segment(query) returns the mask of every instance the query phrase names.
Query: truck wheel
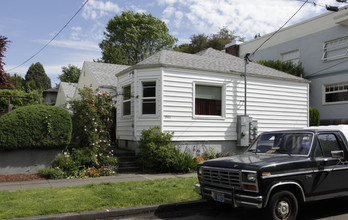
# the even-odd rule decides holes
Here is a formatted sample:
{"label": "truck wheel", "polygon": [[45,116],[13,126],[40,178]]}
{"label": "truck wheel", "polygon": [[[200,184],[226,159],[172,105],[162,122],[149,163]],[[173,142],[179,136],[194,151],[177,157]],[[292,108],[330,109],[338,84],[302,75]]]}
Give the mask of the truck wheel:
{"label": "truck wheel", "polygon": [[295,220],[297,216],[298,212],[298,203],[296,197],[291,192],[287,191],[282,191],[275,193],[271,198],[268,207],[267,206],[268,215],[270,219],[279,220],[283,219],[284,220]]}

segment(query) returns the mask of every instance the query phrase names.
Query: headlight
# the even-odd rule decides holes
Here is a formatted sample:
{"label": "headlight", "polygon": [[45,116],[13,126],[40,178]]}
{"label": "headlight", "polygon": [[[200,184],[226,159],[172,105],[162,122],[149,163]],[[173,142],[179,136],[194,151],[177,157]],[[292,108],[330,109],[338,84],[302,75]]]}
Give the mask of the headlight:
{"label": "headlight", "polygon": [[242,181],[246,183],[256,183],[257,179],[257,174],[253,172],[243,172],[242,175]]}
{"label": "headlight", "polygon": [[252,173],[248,173],[250,174],[247,174],[247,180],[251,182],[256,182],[256,174]]}
{"label": "headlight", "polygon": [[241,176],[242,174],[242,180],[241,182],[243,190],[255,192],[258,192],[258,187],[257,172],[255,171],[247,171],[243,170]]}
{"label": "headlight", "polygon": [[202,175],[203,173],[203,167],[199,167],[198,170],[198,175]]}

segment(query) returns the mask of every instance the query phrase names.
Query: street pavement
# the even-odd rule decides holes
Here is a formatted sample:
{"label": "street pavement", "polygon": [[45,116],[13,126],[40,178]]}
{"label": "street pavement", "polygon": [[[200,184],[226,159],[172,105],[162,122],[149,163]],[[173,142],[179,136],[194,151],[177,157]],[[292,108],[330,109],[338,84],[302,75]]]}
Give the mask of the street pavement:
{"label": "street pavement", "polygon": [[[41,180],[13,182],[0,182],[0,191],[6,191],[28,189],[62,187],[83,185],[88,184],[93,184],[111,182],[111,183],[120,182],[137,181],[152,180],[170,178],[179,178],[196,177],[197,173],[179,174],[147,174],[135,173],[133,174],[120,174],[116,176],[100,177],[96,178],[78,179]],[[112,217],[122,217],[157,211],[160,209],[167,210],[175,209],[179,207],[193,207],[200,206],[200,204],[204,204],[204,200],[197,200],[193,201],[179,203],[163,204],[156,205],[135,207],[111,209],[90,211],[74,213],[68,213],[52,215],[39,216],[20,218],[14,218],[18,220],[48,220],[59,219],[63,220],[82,219],[104,219]]]}

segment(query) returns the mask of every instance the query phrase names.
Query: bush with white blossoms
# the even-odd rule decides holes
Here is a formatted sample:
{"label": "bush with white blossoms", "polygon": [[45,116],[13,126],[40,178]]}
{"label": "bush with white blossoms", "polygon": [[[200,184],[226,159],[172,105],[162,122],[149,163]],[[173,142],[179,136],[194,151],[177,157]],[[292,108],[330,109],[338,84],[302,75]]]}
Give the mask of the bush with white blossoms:
{"label": "bush with white blossoms", "polygon": [[[116,173],[118,166],[118,160],[109,149],[110,143],[110,129],[112,125],[112,97],[107,93],[103,91],[99,91],[95,93],[89,88],[79,89],[81,100],[70,101],[72,109],[73,138],[69,148],[62,154],[58,155],[54,163],[55,167],[61,169],[65,172],[67,177],[75,176],[77,177],[87,172],[85,170],[93,170],[103,168],[101,173]],[[110,169],[110,172],[106,172],[105,169]]]}

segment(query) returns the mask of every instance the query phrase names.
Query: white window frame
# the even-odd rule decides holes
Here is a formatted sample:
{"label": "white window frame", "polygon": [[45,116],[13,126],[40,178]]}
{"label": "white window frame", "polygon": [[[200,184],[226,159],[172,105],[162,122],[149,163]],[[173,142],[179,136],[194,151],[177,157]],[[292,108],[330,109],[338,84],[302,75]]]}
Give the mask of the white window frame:
{"label": "white window frame", "polygon": [[[132,90],[131,84],[129,84],[122,87],[123,100],[122,101],[122,116],[125,116],[126,117],[131,115],[132,113],[131,97],[131,88]],[[124,114],[124,107],[125,103],[129,103],[129,114]],[[129,99],[125,99],[125,88],[128,87],[129,87],[130,92],[129,97]]]}
{"label": "white window frame", "polygon": [[[345,101],[329,102],[326,101],[326,95],[329,94],[343,92],[348,92],[348,89],[346,89],[344,88],[348,86],[348,81],[344,82],[343,82],[327,84],[323,85],[322,93],[323,93],[322,97],[322,101],[323,105],[338,104],[348,104],[348,100]],[[326,89],[328,86],[330,91],[326,91]]]}
{"label": "white window frame", "polygon": [[[297,65],[298,63],[299,65],[300,59],[300,53],[299,49],[295,50],[289,51],[282,53],[281,54],[281,59],[283,63],[288,62],[292,62],[292,63]],[[285,55],[291,55],[289,54],[294,55],[292,58],[288,59],[284,58],[287,56]]]}
{"label": "white window frame", "polygon": [[[144,116],[152,116],[157,115],[157,97],[157,86],[158,84],[156,80],[147,80],[145,81],[141,81],[141,95],[142,93],[141,100],[141,115]],[[155,113],[151,114],[144,114],[143,109],[143,105],[144,101],[148,100],[152,100],[154,99],[155,101]],[[154,90],[155,88],[155,96],[151,97],[144,97],[144,83],[155,83]]]}
{"label": "white window frame", "polygon": [[[208,120],[221,119],[225,119],[226,111],[226,84],[214,83],[201,82],[197,81],[198,82],[193,82],[192,104],[193,104],[192,108],[193,110],[192,114],[194,119],[204,119]],[[196,100],[195,102],[196,96],[195,98],[196,90],[196,85],[201,86],[207,86],[220,87],[221,89],[221,115],[196,115],[195,112]]]}
{"label": "white window frame", "polygon": [[[336,39],[324,42],[323,45],[323,52],[322,61],[328,61],[345,58],[346,57],[348,57],[348,36],[345,37]],[[333,51],[337,50],[341,50],[342,49],[346,49],[344,53],[342,54],[330,57],[327,57],[327,53]]]}

